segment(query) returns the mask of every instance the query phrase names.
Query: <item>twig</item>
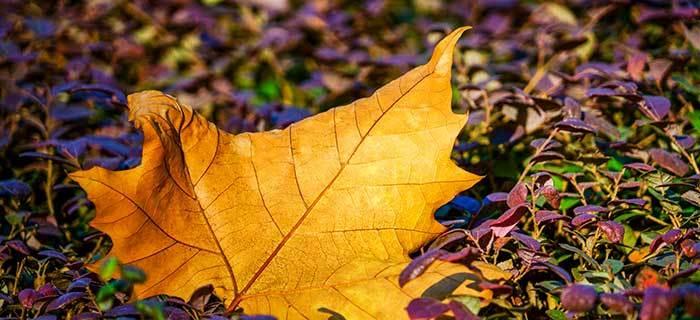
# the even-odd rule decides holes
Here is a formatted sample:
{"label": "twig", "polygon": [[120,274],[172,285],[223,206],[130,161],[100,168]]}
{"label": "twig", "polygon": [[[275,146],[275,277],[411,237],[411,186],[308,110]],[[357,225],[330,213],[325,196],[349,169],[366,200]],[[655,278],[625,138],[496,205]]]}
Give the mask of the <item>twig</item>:
{"label": "twig", "polygon": [[520,176],[518,180],[518,183],[522,182],[525,177],[529,172],[534,164],[533,165],[532,159],[537,157],[541,152],[543,152],[549,143],[558,132],[558,128],[555,128],[550,134],[547,138],[544,143],[543,143],[537,148],[535,153],[526,166]]}

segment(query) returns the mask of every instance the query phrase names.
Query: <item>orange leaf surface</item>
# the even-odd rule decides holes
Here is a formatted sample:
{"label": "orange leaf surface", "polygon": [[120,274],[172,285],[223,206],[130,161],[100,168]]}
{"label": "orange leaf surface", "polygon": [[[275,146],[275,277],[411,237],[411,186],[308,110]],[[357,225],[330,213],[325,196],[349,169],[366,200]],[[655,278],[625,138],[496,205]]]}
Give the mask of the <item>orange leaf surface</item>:
{"label": "orange leaf surface", "polygon": [[450,77],[454,45],[465,28],[460,28],[438,43],[430,61],[381,88],[371,96],[300,121],[283,130],[233,135],[225,132],[172,97],[152,90],[128,96],[130,120],[144,132],[142,165],[125,171],[111,171],[98,167],[70,174],[85,190],[98,211],[91,225],[107,233],[114,243],[110,254],[147,272],[148,280],[136,288],[138,296],[165,294],[187,297],[199,286],[210,283],[232,307],[243,307],[246,313],[269,313],[282,318],[327,318],[336,312],[350,319],[407,317],[403,309],[413,297],[424,295],[445,296],[471,275],[465,266],[437,262],[425,274],[402,288],[397,285],[400,271],[411,259],[406,255],[446,229],[432,218],[434,211],[458,193],[472,186],[481,178],[458,168],[450,159],[454,141],[466,121],[466,116],[452,113]]}

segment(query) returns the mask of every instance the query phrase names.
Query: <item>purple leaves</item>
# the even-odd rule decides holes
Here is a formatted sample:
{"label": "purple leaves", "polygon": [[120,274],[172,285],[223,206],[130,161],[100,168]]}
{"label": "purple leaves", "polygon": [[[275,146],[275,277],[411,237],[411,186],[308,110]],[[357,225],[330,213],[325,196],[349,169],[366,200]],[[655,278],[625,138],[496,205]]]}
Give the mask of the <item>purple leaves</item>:
{"label": "purple leaves", "polygon": [[680,177],[684,176],[688,173],[689,169],[688,165],[684,162],[678,154],[672,153],[665,150],[656,148],[657,149],[651,149],[649,152],[651,159],[663,168]]}
{"label": "purple leaves", "polygon": [[432,249],[412,260],[402,271],[399,276],[399,284],[402,288],[407,283],[424,273],[436,260],[440,260],[452,262],[464,259],[473,256],[478,255],[479,251],[475,248],[471,247],[465,247],[457,252],[451,252],[440,249]]}
{"label": "purple leaves", "polygon": [[540,224],[547,223],[559,220],[567,219],[567,217],[558,213],[557,211],[545,210],[539,210],[535,212],[535,220],[537,224]]}
{"label": "purple leaves", "polygon": [[430,298],[416,298],[411,301],[406,309],[410,319],[415,320],[425,320],[437,318],[450,310],[456,320],[476,320],[480,319],[461,303],[453,300],[446,304],[436,299]]}
{"label": "purple leaves", "polygon": [[656,286],[649,286],[644,292],[644,296],[641,308],[640,315],[640,320],[648,320],[665,319],[669,318],[674,308],[680,301],[680,295],[677,293],[668,289]]}
{"label": "purple leaves", "polygon": [[18,297],[19,300],[21,304],[24,308],[32,308],[35,302],[40,296],[34,289],[28,288],[19,292]]}
{"label": "purple leaves", "polygon": [[635,309],[633,304],[624,294],[616,293],[604,293],[600,295],[600,299],[601,303],[614,312],[620,314],[628,315],[632,315]]}
{"label": "purple leaves", "polygon": [[493,232],[495,237],[502,237],[508,234],[515,226],[522,217],[529,211],[529,207],[524,202],[519,205],[511,208],[504,212],[500,217],[490,224],[490,228]]}
{"label": "purple leaves", "polygon": [[586,213],[583,213],[576,216],[571,220],[571,224],[575,227],[577,228],[581,228],[586,225],[590,223],[595,219],[597,218],[597,216],[590,214]]}
{"label": "purple leaves", "polygon": [[593,127],[581,120],[573,118],[567,118],[555,124],[555,127],[560,129],[560,130],[578,133],[594,133],[597,131]]}
{"label": "purple leaves", "polygon": [[641,103],[641,110],[648,116],[655,121],[659,121],[666,117],[669,112],[671,105],[670,101],[666,98],[661,96],[652,96],[645,95],[643,98],[643,103]]}
{"label": "purple leaves", "polygon": [[642,76],[643,70],[645,66],[647,59],[647,55],[642,52],[636,52],[629,57],[627,64],[627,71],[630,75],[635,81],[640,81]]}
{"label": "purple leaves", "polygon": [[620,223],[613,221],[599,221],[597,225],[609,241],[613,243],[619,243],[623,239],[624,235],[624,227]]}
{"label": "purple leaves", "polygon": [[404,269],[399,276],[399,285],[402,287],[407,283],[422,274],[441,254],[441,249],[435,249],[427,252],[412,260]]}
{"label": "purple leaves", "polygon": [[417,320],[428,319],[432,319],[437,317],[445,313],[450,309],[447,305],[436,299],[432,298],[418,298],[412,300],[409,304],[406,309],[410,319]]}
{"label": "purple leaves", "polygon": [[86,296],[86,294],[82,292],[69,292],[60,296],[49,303],[46,308],[48,312],[64,308],[65,306],[75,302],[77,300],[82,298]]}
{"label": "purple leaves", "polygon": [[30,186],[23,182],[15,179],[7,180],[0,181],[0,197],[13,197],[21,199],[28,197],[32,192]]}
{"label": "purple leaves", "polygon": [[624,167],[634,169],[643,172],[647,172],[654,171],[655,169],[653,166],[643,163],[638,162],[636,163],[625,164]]}
{"label": "purple leaves", "polygon": [[529,236],[522,233],[516,232],[511,232],[510,235],[519,242],[526,246],[529,249],[534,251],[538,251],[540,250],[541,246],[540,242]]}
{"label": "purple leaves", "polygon": [[580,206],[575,208],[574,210],[574,214],[578,215],[583,214],[595,214],[603,212],[607,212],[610,211],[606,208],[601,206],[595,205],[583,205],[585,206]]}
{"label": "purple leaves", "polygon": [[592,286],[580,284],[572,284],[563,289],[560,297],[561,299],[561,305],[567,310],[574,312],[586,312],[592,309],[595,305],[598,296],[596,290]]}
{"label": "purple leaves", "polygon": [[541,188],[538,191],[539,194],[543,195],[552,208],[556,209],[559,208],[561,199],[559,193],[554,186],[550,185],[546,185]]}
{"label": "purple leaves", "polygon": [[526,202],[527,200],[527,196],[529,191],[526,185],[522,183],[517,183],[511,190],[508,194],[507,199],[507,205],[511,208],[515,207]]}

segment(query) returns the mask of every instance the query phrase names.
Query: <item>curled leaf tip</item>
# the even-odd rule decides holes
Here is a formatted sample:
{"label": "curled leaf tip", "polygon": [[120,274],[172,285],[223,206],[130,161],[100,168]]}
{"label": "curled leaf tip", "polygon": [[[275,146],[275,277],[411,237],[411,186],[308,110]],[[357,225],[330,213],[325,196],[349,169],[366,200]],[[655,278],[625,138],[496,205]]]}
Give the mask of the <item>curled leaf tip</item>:
{"label": "curled leaf tip", "polygon": [[453,60],[453,52],[457,42],[463,33],[472,28],[469,26],[464,26],[454,30],[437,44],[430,60],[429,65],[434,68],[434,72],[442,76],[448,75],[450,74]]}

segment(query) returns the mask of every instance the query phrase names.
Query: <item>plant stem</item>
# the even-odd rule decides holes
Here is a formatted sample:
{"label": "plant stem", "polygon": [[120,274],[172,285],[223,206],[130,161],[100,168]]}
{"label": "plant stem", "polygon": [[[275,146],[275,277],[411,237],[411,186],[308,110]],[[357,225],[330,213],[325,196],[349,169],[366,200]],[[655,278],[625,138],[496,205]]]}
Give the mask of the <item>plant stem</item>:
{"label": "plant stem", "polygon": [[529,172],[534,164],[532,161],[532,159],[537,157],[541,152],[543,152],[549,143],[558,132],[558,128],[554,128],[550,134],[547,138],[544,143],[537,148],[535,153],[524,169],[520,176],[518,180],[518,183],[522,182],[525,177]]}

